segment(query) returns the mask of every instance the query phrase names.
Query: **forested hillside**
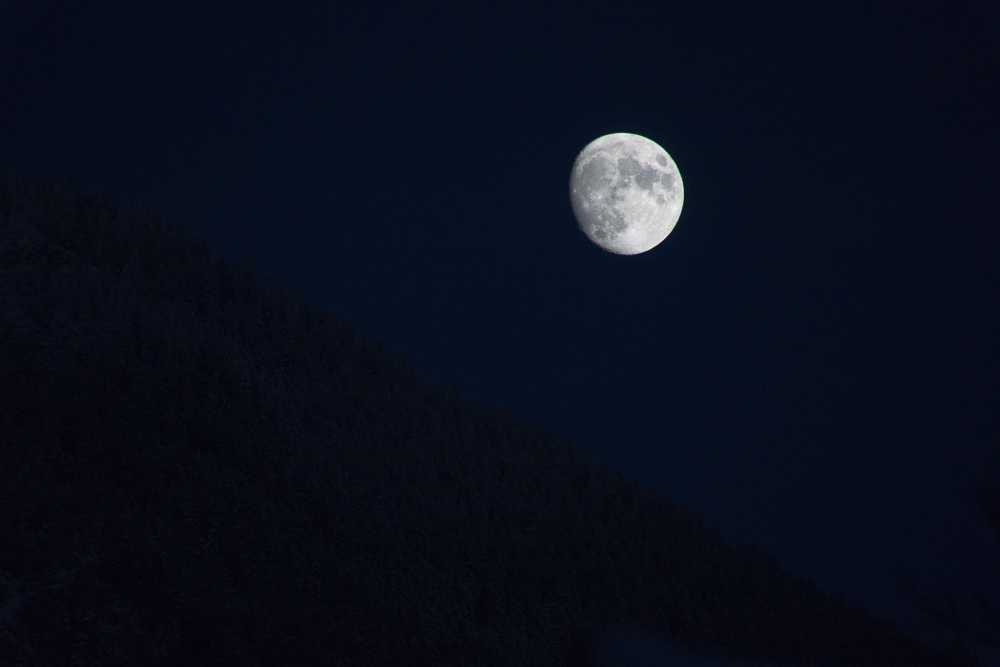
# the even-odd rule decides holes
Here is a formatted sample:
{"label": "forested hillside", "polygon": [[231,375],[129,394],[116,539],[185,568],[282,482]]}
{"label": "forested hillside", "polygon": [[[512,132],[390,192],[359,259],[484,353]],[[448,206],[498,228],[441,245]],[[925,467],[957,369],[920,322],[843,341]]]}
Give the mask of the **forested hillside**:
{"label": "forested hillside", "polygon": [[463,399],[456,388],[437,388],[383,346],[360,337],[348,323],[256,278],[251,268],[212,260],[208,248],[146,212],[124,208],[97,194],[79,194],[48,180],[0,175],[0,665],[241,665],[526,665],[580,665],[588,641],[599,629],[628,624],[660,629],[690,648],[715,647],[737,656],[833,664],[918,667],[974,665],[972,656],[925,647],[862,609],[826,595],[753,548],[729,546],[699,519],[530,424]]}

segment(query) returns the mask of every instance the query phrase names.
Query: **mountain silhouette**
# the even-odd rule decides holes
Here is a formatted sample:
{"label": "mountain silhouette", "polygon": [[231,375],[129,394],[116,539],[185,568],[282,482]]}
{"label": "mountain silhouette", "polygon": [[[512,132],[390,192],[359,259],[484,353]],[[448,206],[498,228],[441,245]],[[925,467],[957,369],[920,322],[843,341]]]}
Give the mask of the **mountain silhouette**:
{"label": "mountain silhouette", "polygon": [[0,179],[0,665],[238,665],[245,667],[280,665],[583,665],[592,662],[594,637],[612,628],[643,627],[671,636],[680,646],[742,658],[844,665],[966,667],[977,663],[968,652],[922,645],[889,622],[823,592],[749,545],[728,545],[705,522],[526,421],[465,399],[455,386],[436,387],[382,344],[361,337],[350,323],[312,307],[283,286],[256,279],[252,266],[213,260],[206,244],[150,212],[113,203],[96,191],[82,194],[49,178],[1,174]]}

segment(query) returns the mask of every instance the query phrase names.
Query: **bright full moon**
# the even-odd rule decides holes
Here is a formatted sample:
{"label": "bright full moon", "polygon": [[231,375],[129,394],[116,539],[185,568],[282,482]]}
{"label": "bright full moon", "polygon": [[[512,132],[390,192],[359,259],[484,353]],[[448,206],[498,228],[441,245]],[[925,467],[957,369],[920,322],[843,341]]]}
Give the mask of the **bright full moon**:
{"label": "bright full moon", "polygon": [[605,250],[622,255],[634,255],[650,250],[666,238],[678,221],[683,203],[683,183],[676,165],[667,152],[654,142],[642,136],[625,133],[604,135],[588,144],[575,160],[570,179],[570,197],[573,210],[581,230],[596,244]]}

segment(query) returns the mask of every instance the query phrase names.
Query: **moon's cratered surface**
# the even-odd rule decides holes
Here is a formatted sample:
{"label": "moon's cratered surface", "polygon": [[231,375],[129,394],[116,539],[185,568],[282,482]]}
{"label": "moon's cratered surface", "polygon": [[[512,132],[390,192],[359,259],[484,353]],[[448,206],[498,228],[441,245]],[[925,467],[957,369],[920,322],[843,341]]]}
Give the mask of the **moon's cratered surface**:
{"label": "moon's cratered surface", "polygon": [[628,133],[616,133],[603,136],[588,144],[575,160],[570,179],[570,199],[575,216],[582,231],[597,245],[610,252],[623,255],[633,255],[647,251],[659,244],[671,232],[678,221],[683,203],[683,183],[676,164],[665,150],[648,138]]}

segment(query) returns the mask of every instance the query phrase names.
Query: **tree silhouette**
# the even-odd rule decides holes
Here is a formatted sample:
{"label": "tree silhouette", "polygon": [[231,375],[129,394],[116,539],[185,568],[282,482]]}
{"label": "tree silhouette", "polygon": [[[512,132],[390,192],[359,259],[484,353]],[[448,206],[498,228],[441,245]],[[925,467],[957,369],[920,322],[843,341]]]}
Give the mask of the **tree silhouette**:
{"label": "tree silhouette", "polygon": [[[908,579],[899,579],[899,585],[907,596],[918,605],[927,616],[956,635],[959,640],[964,639],[986,646],[1000,648],[1000,606],[983,590],[971,591],[978,613],[978,618],[969,618],[962,612],[953,593],[949,590],[940,596],[921,591]],[[976,498],[981,508],[996,534],[1000,539],[1000,490],[991,466],[986,463],[982,486],[976,490]],[[998,554],[998,571],[1000,571],[1000,554]]]}
{"label": "tree silhouette", "polygon": [[0,174],[0,665],[168,666],[569,665],[598,631],[617,626],[647,626],[694,650],[715,648],[735,657],[882,667],[972,667],[974,655],[922,645],[893,624],[823,592],[750,545],[729,546],[704,521],[526,421],[462,398],[456,387],[437,388],[379,342],[366,340],[349,323],[307,304],[285,288],[256,280],[252,267],[213,261],[205,241],[186,237],[154,216],[52,183]]}

